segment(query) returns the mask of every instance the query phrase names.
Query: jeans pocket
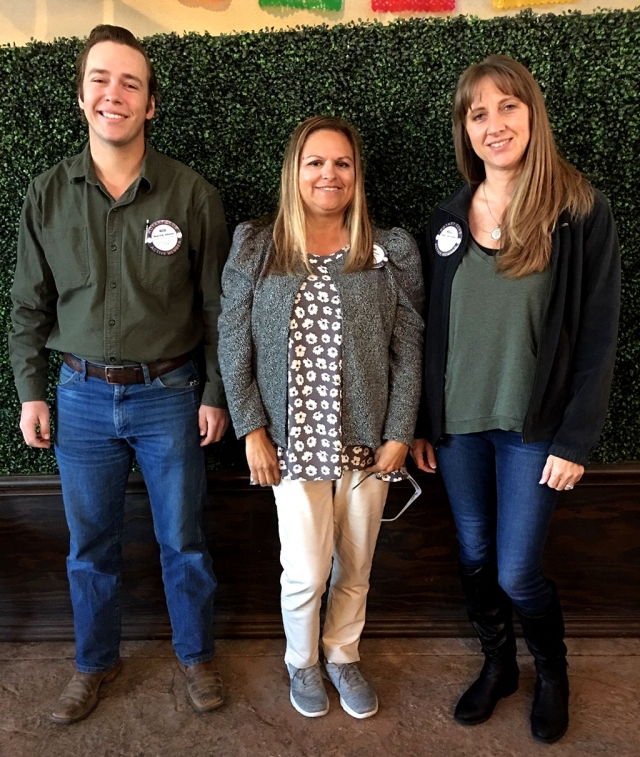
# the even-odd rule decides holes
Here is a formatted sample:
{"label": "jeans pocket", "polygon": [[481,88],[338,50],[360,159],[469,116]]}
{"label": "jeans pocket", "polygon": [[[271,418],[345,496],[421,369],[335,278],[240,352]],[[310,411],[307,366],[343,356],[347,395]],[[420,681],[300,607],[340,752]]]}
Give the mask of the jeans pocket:
{"label": "jeans pocket", "polygon": [[58,387],[66,387],[76,382],[78,378],[81,374],[63,363],[60,370]]}
{"label": "jeans pocket", "polygon": [[197,368],[193,360],[180,367],[156,377],[154,382],[166,389],[192,389],[198,387],[200,382]]}

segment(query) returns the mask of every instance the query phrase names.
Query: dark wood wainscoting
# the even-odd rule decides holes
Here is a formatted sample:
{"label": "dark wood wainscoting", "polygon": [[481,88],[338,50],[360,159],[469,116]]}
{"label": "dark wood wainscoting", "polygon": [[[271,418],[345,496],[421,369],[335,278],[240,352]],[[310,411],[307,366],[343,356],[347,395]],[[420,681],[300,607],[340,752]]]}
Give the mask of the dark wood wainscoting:
{"label": "dark wood wainscoting", "polygon": [[[591,467],[576,490],[561,495],[547,546],[547,571],[557,582],[565,609],[568,634],[589,636],[640,635],[640,464]],[[430,636],[470,635],[456,572],[457,548],[446,496],[439,477],[422,476],[423,496],[396,522],[383,525],[373,569],[366,634],[382,636]],[[65,567],[68,539],[58,477],[13,477],[0,479],[0,640],[62,640],[74,637]],[[265,637],[282,635],[279,607],[279,550],[275,509],[271,491],[249,486],[244,474],[211,473],[205,523],[219,584],[216,619],[217,633],[220,637]],[[169,638],[170,634],[146,490],[140,477],[132,474],[128,489],[123,546],[124,562],[122,614],[124,638]],[[387,514],[396,513],[411,493],[404,484],[392,485]]]}

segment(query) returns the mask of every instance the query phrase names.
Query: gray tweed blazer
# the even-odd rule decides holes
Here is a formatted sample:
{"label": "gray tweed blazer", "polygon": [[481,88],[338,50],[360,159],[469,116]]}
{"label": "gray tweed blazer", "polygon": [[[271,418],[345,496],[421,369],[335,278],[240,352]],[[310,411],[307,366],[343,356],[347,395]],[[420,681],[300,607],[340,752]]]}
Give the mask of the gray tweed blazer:
{"label": "gray tweed blazer", "polygon": [[[421,317],[424,293],[419,253],[414,239],[400,227],[387,231],[375,228],[375,242],[386,251],[388,262],[382,267],[343,275],[340,262],[327,261],[342,303],[343,364],[342,431],[344,445],[363,445],[376,448],[385,440],[395,440],[408,444],[412,442],[421,388],[423,321]],[[272,225],[262,226],[245,223],[236,228],[229,257],[222,275],[222,310],[219,320],[219,361],[233,424],[238,439],[264,425],[275,445],[286,447],[289,324],[295,297],[306,275],[267,275],[267,264],[272,247]]]}

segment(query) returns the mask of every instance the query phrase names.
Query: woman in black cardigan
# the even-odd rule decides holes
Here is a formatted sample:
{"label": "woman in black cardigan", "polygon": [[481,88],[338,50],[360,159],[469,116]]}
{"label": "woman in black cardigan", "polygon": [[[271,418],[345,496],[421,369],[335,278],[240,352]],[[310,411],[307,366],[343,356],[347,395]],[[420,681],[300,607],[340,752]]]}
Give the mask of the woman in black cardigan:
{"label": "woman in black cardigan", "polygon": [[513,605],[536,663],[537,679],[531,722],[533,737],[548,744],[562,737],[568,726],[568,683],[563,618],[554,584],[542,575],[542,555],[558,492],[575,488],[604,423],[614,362],[620,292],[620,262],[616,231],[607,199],[557,153],[540,89],[526,67],[500,54],[464,71],[454,94],[453,129],[458,166],[467,183],[433,212],[428,233],[430,299],[426,331],[424,393],[413,454],[420,469],[433,472],[439,463],[454,514],[460,546],[460,572],[471,621],[480,638],[486,660],[479,677],[457,702],[455,720],[469,726],[489,719],[498,700],[516,691],[519,677],[512,620]]}

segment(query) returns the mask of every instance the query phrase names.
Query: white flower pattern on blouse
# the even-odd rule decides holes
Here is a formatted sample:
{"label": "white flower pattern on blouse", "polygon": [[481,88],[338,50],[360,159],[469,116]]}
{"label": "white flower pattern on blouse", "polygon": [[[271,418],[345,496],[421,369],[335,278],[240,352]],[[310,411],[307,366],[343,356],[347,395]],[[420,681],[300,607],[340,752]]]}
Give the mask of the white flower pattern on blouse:
{"label": "white flower pattern on blouse", "polygon": [[[288,385],[288,434],[286,450],[279,447],[277,451],[283,480],[336,480],[342,476],[343,471],[363,469],[374,463],[373,451],[366,446],[343,447],[341,419],[342,387],[342,308],[339,295],[323,257],[309,256],[309,262],[313,272],[306,278],[295,298],[290,323],[288,346],[289,360]],[[339,261],[344,254],[343,249],[330,257]]]}

